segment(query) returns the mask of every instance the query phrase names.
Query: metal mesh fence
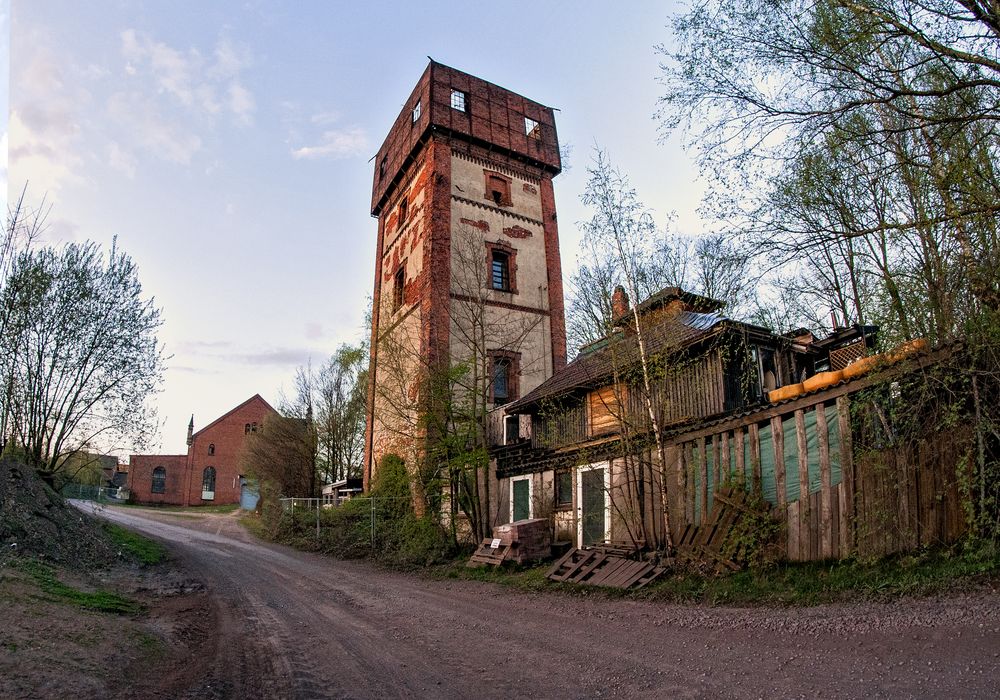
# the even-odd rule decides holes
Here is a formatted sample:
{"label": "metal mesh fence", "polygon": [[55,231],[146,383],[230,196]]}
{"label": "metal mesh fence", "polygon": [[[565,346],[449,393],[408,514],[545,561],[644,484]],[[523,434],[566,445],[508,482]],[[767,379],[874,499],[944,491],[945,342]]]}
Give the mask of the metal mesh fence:
{"label": "metal mesh fence", "polygon": [[391,527],[390,523],[398,520],[399,511],[409,509],[411,501],[410,497],[358,496],[339,500],[334,497],[327,496],[320,498],[280,498],[282,510],[293,526],[302,529],[308,527],[314,531],[315,538],[319,540],[334,533],[343,534],[349,532],[357,536],[362,534],[371,550],[376,550],[387,529]]}
{"label": "metal mesh fence", "polygon": [[124,488],[112,488],[81,484],[70,483],[63,486],[59,493],[65,498],[70,498],[80,500],[84,500],[114,503],[127,501],[127,495]]}

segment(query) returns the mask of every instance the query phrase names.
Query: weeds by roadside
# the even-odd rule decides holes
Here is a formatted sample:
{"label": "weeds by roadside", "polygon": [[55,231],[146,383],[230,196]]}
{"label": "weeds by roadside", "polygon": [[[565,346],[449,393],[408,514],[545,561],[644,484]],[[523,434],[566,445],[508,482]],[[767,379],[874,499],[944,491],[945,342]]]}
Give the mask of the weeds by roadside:
{"label": "weeds by roadside", "polygon": [[663,577],[638,592],[551,582],[544,578],[550,564],[529,568],[465,568],[465,561],[455,561],[429,570],[430,575],[437,577],[491,582],[518,590],[534,592],[547,591],[589,596],[594,595],[669,603],[754,606],[761,605],[811,605],[849,600],[888,600],[908,596],[922,596],[949,592],[1000,579],[1000,551],[990,545],[967,545],[963,548],[931,551],[889,558],[872,563],[853,561],[814,563],[790,563],[718,576],[679,572]]}
{"label": "weeds by roadside", "polygon": [[33,559],[22,559],[13,564],[15,568],[28,575],[44,594],[57,601],[96,611],[127,615],[134,615],[143,611],[143,606],[132,600],[113,592],[99,590],[91,592],[79,590],[60,581],[54,569]]}
{"label": "weeds by roadside", "polygon": [[158,543],[120,526],[110,523],[103,523],[104,528],[112,542],[125,552],[129,553],[144,565],[153,565],[162,561],[166,555],[166,549]]}

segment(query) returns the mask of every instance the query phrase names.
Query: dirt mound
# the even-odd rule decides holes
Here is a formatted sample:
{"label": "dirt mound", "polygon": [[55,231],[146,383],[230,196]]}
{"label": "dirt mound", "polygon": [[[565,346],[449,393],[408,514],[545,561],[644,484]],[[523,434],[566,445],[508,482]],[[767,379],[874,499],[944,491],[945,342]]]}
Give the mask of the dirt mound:
{"label": "dirt mound", "polygon": [[34,470],[10,458],[0,459],[0,562],[16,555],[29,555],[75,569],[91,569],[105,566],[118,559],[118,551],[97,521],[69,505],[36,475]]}

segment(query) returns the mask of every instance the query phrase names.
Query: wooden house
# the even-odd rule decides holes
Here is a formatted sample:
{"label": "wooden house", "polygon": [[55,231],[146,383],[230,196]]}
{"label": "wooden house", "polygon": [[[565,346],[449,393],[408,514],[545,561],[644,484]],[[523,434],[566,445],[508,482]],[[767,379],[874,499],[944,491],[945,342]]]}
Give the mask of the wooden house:
{"label": "wooden house", "polygon": [[[494,449],[496,474],[512,521],[529,517],[551,517],[557,539],[569,540],[580,547],[609,540],[647,547],[664,542],[664,509],[669,509],[675,539],[686,528],[707,522],[719,486],[739,482],[762,493],[783,525],[782,546],[791,559],[818,559],[848,555],[857,541],[865,505],[855,497],[858,484],[865,478],[851,451],[854,431],[848,402],[851,394],[871,385],[874,379],[859,370],[847,378],[837,365],[845,368],[873,351],[875,327],[842,328],[819,342],[803,329],[780,335],[760,327],[732,320],[721,313],[721,302],[669,287],[641,303],[637,309],[645,343],[650,391],[646,392],[633,316],[619,297],[617,327],[606,339],[582,349],[577,359],[519,400],[505,406]],[[949,514],[921,527],[928,537],[946,539],[958,533],[957,506],[946,499]],[[932,492],[955,494],[950,482],[931,481],[922,496],[895,495],[894,509]],[[659,425],[664,449],[660,453],[651,428],[650,405]],[[882,542],[876,549],[891,551],[904,547],[905,536]],[[917,468],[899,461],[894,452],[888,460],[908,474]],[[922,459],[940,472],[940,455],[928,453]],[[869,500],[871,512],[884,510],[888,502]],[[909,478],[890,470],[878,479]]]}

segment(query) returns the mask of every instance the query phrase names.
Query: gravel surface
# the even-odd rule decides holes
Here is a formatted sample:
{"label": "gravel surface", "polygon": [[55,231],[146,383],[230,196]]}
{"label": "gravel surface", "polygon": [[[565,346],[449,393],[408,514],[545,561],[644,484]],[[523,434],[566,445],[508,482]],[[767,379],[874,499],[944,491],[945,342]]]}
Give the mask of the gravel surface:
{"label": "gravel surface", "polygon": [[473,581],[435,581],[384,571],[362,562],[344,562],[259,542],[241,528],[233,516],[206,515],[196,520],[143,510],[107,508],[102,516],[164,540],[180,559],[186,574],[203,581],[209,610],[187,615],[188,631],[173,629],[167,637],[187,639],[157,690],[162,697],[283,697],[308,698],[429,697],[503,698],[532,696],[550,698],[670,696],[679,697],[862,697],[995,698],[1000,696],[1000,595],[988,592],[878,604],[842,604],[783,609],[699,607],[516,592]]}

